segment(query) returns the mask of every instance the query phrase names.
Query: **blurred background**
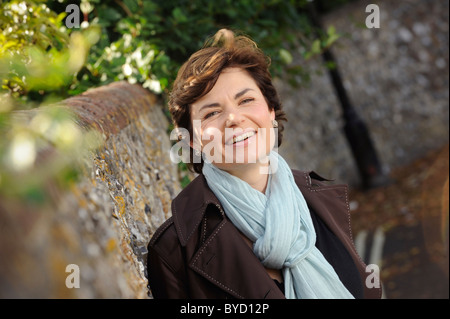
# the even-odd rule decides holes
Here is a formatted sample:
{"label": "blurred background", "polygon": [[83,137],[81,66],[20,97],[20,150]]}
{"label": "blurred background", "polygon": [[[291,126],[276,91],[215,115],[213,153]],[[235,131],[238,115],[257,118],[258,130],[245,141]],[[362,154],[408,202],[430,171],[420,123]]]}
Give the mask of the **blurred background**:
{"label": "blurred background", "polygon": [[[138,0],[36,1],[0,1],[0,240],[0,286],[0,297],[62,297],[60,293],[22,293],[12,289],[10,257],[21,260],[25,252],[13,246],[23,239],[20,227],[13,232],[9,227],[15,208],[23,204],[18,225],[30,225],[34,208],[44,207],[52,197],[45,185],[52,179],[62,189],[72,189],[84,172],[76,165],[85,150],[102,144],[97,134],[87,133],[73,122],[73,114],[50,106],[91,89],[122,81],[141,86],[158,97],[162,112],[168,117],[166,102],[171,85],[181,64],[220,28],[229,28],[252,37],[271,59],[271,70],[288,118],[283,143],[279,150],[293,168],[315,171],[325,177],[350,186],[350,208],[355,243],[365,262],[379,265],[385,298],[448,298],[448,237],[449,41],[449,2],[444,0],[367,1],[363,0],[308,1],[294,0],[230,1],[180,1]],[[61,155],[49,165],[39,165],[39,153],[50,146]],[[192,178],[183,164],[178,164],[181,188]],[[24,121],[35,109],[46,109],[30,121]],[[169,134],[172,127],[169,123],[166,131],[156,134]]]}

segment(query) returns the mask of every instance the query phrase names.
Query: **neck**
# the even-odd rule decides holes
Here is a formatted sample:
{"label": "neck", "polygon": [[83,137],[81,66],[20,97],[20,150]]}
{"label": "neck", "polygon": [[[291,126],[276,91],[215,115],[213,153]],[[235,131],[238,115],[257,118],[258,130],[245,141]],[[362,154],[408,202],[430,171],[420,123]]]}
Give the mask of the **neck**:
{"label": "neck", "polygon": [[230,174],[237,177],[246,182],[253,188],[259,191],[264,194],[265,193],[268,181],[268,174],[262,173],[259,171],[262,166],[258,165],[247,165],[243,165],[242,169],[233,169],[227,170]]}

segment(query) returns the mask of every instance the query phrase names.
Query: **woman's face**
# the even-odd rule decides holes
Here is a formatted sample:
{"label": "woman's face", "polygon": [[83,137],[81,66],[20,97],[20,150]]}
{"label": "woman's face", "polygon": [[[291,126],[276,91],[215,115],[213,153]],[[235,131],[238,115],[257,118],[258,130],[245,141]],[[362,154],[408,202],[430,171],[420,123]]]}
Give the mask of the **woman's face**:
{"label": "woman's face", "polygon": [[191,116],[194,130],[193,145],[194,149],[201,150],[206,158],[220,168],[227,171],[239,168],[248,168],[248,165],[260,165],[267,162],[267,156],[275,144],[277,135],[273,127],[275,116],[274,110],[270,110],[265,98],[254,80],[245,70],[238,68],[227,68],[220,74],[214,87],[204,96],[191,105]]}

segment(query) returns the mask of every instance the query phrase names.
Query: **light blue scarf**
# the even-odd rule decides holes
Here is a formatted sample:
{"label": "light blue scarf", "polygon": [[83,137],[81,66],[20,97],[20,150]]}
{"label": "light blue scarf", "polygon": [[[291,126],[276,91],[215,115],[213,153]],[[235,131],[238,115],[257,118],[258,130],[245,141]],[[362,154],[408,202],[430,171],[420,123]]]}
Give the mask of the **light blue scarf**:
{"label": "light blue scarf", "polygon": [[281,269],[283,274],[286,298],[291,299],[300,298],[337,299],[354,298],[340,281],[334,269],[315,246],[316,236],[309,210],[305,200],[296,184],[291,170],[283,158],[275,152],[271,152],[269,156],[271,168],[271,172],[265,194],[254,189],[249,184],[205,161],[203,168],[203,173],[210,188],[220,201],[224,208],[226,214],[235,226],[254,243],[253,251],[265,267],[273,269]]}

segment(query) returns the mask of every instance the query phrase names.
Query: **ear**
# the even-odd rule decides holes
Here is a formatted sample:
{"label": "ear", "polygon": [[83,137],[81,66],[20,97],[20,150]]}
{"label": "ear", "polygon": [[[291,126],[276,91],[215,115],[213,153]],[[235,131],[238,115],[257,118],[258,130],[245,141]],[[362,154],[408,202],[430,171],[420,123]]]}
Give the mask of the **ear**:
{"label": "ear", "polygon": [[189,143],[189,146],[194,150],[196,150],[195,146],[194,148],[194,144],[191,140]]}
{"label": "ear", "polygon": [[196,150],[201,151],[202,149],[202,145],[201,141],[194,142],[193,139],[189,141],[189,146],[194,150]]}
{"label": "ear", "polygon": [[189,140],[189,144],[192,149],[195,150],[201,151],[203,144],[202,146],[201,136],[202,132],[201,125],[201,121],[199,120],[195,120],[194,119],[193,124],[192,135],[193,133],[192,139]]}
{"label": "ear", "polygon": [[270,112],[270,118],[272,121],[275,120],[275,111],[273,108]]}

